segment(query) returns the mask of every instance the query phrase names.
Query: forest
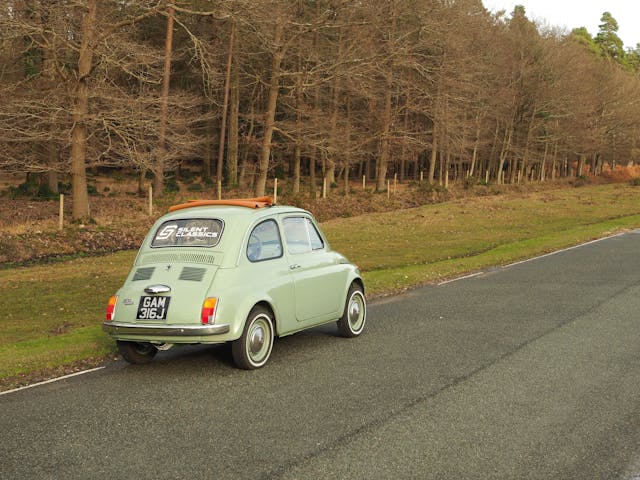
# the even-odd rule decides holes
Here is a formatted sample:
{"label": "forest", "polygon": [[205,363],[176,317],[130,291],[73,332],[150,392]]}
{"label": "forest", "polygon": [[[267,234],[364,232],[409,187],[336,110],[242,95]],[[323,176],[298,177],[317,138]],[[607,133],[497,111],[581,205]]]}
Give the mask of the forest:
{"label": "forest", "polygon": [[640,161],[640,46],[625,48],[617,34],[618,21],[605,11],[595,36],[582,27],[569,32],[530,21],[523,6],[493,15],[477,0],[110,0],[5,0],[0,8],[0,173],[25,175],[37,183],[37,191],[55,194],[68,185],[75,220],[89,217],[88,175],[95,171],[125,173],[137,179],[141,193],[151,181],[158,197],[177,179],[196,175],[203,190],[214,196],[233,189],[262,196],[270,180],[278,177],[294,194],[315,196],[323,186],[348,193],[350,182],[367,181],[378,192],[385,192],[390,178],[403,182],[420,180],[447,188],[451,182],[510,184],[594,175]]}

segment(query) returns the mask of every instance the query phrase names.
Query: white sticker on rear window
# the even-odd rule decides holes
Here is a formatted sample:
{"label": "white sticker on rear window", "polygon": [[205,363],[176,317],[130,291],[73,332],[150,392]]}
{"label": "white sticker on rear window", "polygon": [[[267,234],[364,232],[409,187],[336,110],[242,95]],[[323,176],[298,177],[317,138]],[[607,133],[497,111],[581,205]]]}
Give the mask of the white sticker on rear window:
{"label": "white sticker on rear window", "polygon": [[222,221],[218,219],[181,219],[164,222],[158,229],[151,244],[152,247],[178,247],[182,246],[189,247],[211,247],[218,244],[222,233],[223,225]]}

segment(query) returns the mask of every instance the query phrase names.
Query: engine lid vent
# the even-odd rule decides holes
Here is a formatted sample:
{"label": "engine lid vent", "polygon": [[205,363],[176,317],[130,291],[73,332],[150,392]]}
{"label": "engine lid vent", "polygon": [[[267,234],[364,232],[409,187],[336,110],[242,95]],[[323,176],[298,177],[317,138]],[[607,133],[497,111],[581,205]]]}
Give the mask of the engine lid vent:
{"label": "engine lid vent", "polygon": [[155,269],[155,267],[146,267],[142,268],[139,268],[135,273],[133,277],[132,281],[147,280],[151,278],[153,273]]}
{"label": "engine lid vent", "polygon": [[206,272],[206,269],[202,268],[188,267],[184,267],[180,275],[179,280],[193,281],[197,282],[201,282]]}

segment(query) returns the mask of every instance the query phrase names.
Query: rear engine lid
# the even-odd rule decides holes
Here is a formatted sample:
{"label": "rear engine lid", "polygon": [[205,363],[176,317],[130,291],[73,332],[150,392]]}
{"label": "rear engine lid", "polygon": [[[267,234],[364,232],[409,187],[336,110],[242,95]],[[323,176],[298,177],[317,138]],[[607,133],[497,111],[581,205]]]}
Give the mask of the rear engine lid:
{"label": "rear engine lid", "polygon": [[[149,263],[150,259],[159,254],[149,254],[140,258],[119,293],[115,321],[130,323],[156,323],[181,325],[196,324],[200,323],[202,306],[218,269],[217,265],[202,263],[186,263],[178,261],[172,261]],[[187,253],[175,254],[183,258]],[[211,257],[210,262],[215,261]]]}

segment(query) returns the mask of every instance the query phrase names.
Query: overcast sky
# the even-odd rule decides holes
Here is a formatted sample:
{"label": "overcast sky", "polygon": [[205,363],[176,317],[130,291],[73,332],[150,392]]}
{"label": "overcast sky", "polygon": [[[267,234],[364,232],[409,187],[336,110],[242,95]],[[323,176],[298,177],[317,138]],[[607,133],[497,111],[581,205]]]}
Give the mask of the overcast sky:
{"label": "overcast sky", "polygon": [[513,11],[515,5],[524,5],[528,18],[535,20],[545,20],[548,24],[565,28],[569,31],[574,28],[585,26],[593,37],[598,32],[602,12],[609,11],[619,24],[618,35],[624,43],[626,48],[635,48],[640,41],[640,0],[521,0],[517,1],[497,0],[483,0],[485,7],[493,12],[503,9],[509,14]]}

